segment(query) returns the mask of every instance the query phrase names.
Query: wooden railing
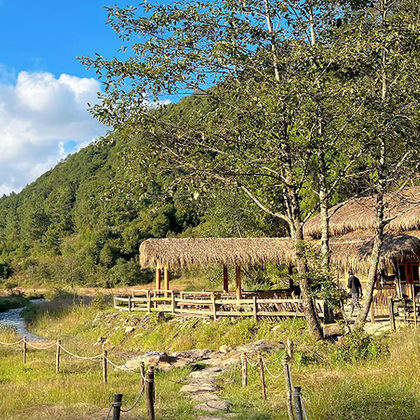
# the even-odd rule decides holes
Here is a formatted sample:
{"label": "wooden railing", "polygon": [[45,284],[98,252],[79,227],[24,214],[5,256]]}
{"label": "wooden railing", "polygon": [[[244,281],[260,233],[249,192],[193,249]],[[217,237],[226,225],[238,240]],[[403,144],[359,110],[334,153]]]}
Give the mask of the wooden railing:
{"label": "wooden railing", "polygon": [[[131,295],[126,297],[114,296],[114,308],[122,310],[152,312],[165,312],[182,315],[209,317],[216,319],[223,316],[236,317],[253,317],[255,321],[261,318],[270,319],[275,319],[291,317],[304,317],[302,301],[298,299],[275,298],[261,298],[248,292],[244,299],[237,299],[228,294],[221,292],[191,292],[167,290],[154,291],[146,290],[133,290]],[[315,307],[319,317],[324,318],[326,313],[324,300],[315,300]]]}

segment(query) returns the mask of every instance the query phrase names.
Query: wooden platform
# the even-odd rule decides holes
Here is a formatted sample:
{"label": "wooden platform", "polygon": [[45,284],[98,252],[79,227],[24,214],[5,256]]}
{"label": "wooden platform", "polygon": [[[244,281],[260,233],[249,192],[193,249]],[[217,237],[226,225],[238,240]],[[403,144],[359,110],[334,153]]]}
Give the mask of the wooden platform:
{"label": "wooden platform", "polygon": [[[165,312],[177,315],[208,317],[215,319],[226,316],[233,317],[252,317],[256,320],[261,319],[277,320],[294,317],[304,317],[301,299],[284,298],[282,292],[243,292],[243,299],[236,299],[234,295],[221,292],[193,292],[166,290],[153,291],[147,290],[133,290],[130,296],[114,296],[114,307],[119,310],[153,312]],[[325,318],[325,304],[323,300],[316,300],[315,304],[317,313],[320,318]]]}

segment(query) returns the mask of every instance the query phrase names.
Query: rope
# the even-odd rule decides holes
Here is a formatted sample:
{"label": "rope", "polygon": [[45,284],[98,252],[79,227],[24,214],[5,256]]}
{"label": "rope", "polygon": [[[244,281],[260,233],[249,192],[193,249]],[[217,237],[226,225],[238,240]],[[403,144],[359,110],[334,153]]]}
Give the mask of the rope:
{"label": "rope", "polygon": [[27,345],[32,348],[39,350],[42,350],[51,348],[56,346],[56,343],[53,343],[47,346],[43,347],[39,347],[34,345],[29,342],[27,342]]}
{"label": "rope", "polygon": [[9,343],[4,342],[0,342],[1,346],[2,345],[10,346],[18,344],[24,341],[24,339],[21,339],[15,342]]}
{"label": "rope", "polygon": [[73,357],[77,358],[78,359],[89,360],[93,360],[104,357],[103,356],[103,354],[101,354],[94,356],[89,357],[85,356],[80,356],[76,355],[65,349],[65,348],[60,345],[58,346],[66,353]]}
{"label": "rope", "polygon": [[269,370],[267,365],[263,357],[262,359],[264,367],[271,377],[275,378],[275,379],[279,378],[284,375],[281,372],[279,375],[275,375]]}
{"label": "rope", "polygon": [[110,406],[109,410],[106,416],[105,420],[108,420],[109,418],[109,416],[113,407],[114,407],[114,403],[112,402]]}
{"label": "rope", "polygon": [[[133,372],[138,368],[131,368],[119,366],[113,362],[107,357],[106,358],[106,359],[110,365],[111,365],[115,368],[119,370],[125,371],[129,371]],[[146,379],[141,372],[142,379],[145,380],[147,380]]]}
{"label": "rope", "polygon": [[143,384],[139,394],[134,403],[129,409],[122,409],[121,407],[121,412],[128,412],[132,410],[138,403],[140,399],[144,392],[144,384]]}
{"label": "rope", "polygon": [[258,362],[255,363],[255,364],[251,362],[249,358],[245,355],[245,357],[248,363],[252,368],[253,366],[253,368],[258,366]]}

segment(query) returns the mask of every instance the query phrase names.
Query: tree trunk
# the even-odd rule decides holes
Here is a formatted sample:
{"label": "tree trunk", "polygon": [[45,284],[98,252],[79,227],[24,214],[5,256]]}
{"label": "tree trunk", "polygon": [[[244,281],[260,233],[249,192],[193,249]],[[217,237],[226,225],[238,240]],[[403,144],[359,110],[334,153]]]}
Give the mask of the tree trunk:
{"label": "tree trunk", "polygon": [[330,268],[330,247],[329,242],[330,238],[329,219],[328,208],[329,204],[326,181],[326,177],[325,156],[323,150],[318,152],[318,169],[319,173],[318,177],[319,181],[319,188],[320,210],[321,234],[321,252],[323,264],[324,269],[328,272]]}
{"label": "tree trunk", "polygon": [[303,236],[302,225],[298,227],[295,226],[295,232],[294,241],[296,252],[296,256],[297,262],[296,267],[299,274],[299,286],[300,284],[302,302],[306,320],[308,324],[309,330],[312,336],[317,339],[322,339],[323,337],[321,326],[317,315],[314,302],[311,296],[311,291],[308,276],[309,270],[305,254],[303,248]]}

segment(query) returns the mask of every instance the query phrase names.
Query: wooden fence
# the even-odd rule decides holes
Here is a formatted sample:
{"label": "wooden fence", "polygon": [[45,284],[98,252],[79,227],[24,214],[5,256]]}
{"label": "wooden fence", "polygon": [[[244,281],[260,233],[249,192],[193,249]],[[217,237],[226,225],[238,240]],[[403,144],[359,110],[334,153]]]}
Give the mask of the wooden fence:
{"label": "wooden fence", "polygon": [[[302,301],[298,299],[279,298],[275,297],[268,298],[259,296],[250,292],[244,294],[244,298],[236,299],[230,295],[219,292],[181,292],[170,290],[151,291],[147,290],[133,290],[131,295],[123,297],[114,295],[114,307],[119,310],[153,312],[166,312],[179,315],[210,317],[215,320],[220,317],[253,317],[255,321],[262,318],[274,320],[291,317],[304,317]],[[316,300],[315,305],[318,316],[324,319],[330,316],[323,300]]]}
{"label": "wooden fence", "polygon": [[396,330],[396,325],[397,321],[402,322],[406,324],[412,325],[416,328],[420,320],[419,312],[420,310],[420,298],[394,298],[390,296],[388,299],[388,310],[392,329]]}

